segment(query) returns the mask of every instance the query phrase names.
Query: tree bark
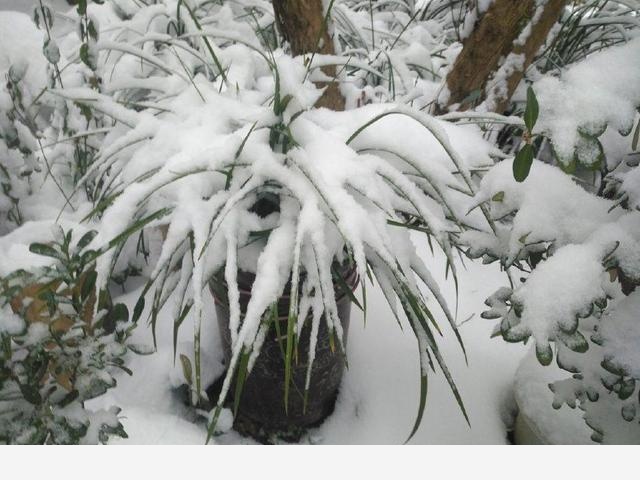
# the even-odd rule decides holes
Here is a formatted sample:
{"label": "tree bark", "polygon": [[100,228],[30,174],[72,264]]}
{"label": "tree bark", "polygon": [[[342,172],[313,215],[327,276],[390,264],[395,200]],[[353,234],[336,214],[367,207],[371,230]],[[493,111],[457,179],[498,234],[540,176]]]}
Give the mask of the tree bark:
{"label": "tree bark", "polygon": [[[289,42],[293,55],[301,55],[314,53],[332,55],[336,54],[333,40],[324,21],[325,15],[322,0],[272,0],[277,27],[284,38]],[[316,103],[316,107],[323,107],[340,111],[345,109],[345,101],[339,89],[339,85],[336,80],[328,82],[316,82],[317,87],[325,88],[323,95]],[[323,73],[334,80],[337,76],[337,71],[335,66],[322,67]]]}
{"label": "tree bark", "polygon": [[[463,47],[446,79],[446,83],[450,97],[438,105],[436,109],[443,113],[456,104],[459,110],[465,110],[473,106],[474,100],[484,100],[488,92],[493,101],[488,106],[492,111],[502,112],[506,108],[513,93],[523,77],[524,73],[545,41],[552,27],[560,17],[568,0],[548,0],[540,15],[536,17],[536,0],[494,0],[477,24],[470,36],[465,41]],[[500,62],[511,54],[519,55],[520,62],[514,70],[501,72],[506,76],[499,88],[487,86],[489,82],[500,69]],[[523,44],[515,44],[520,34],[529,25],[530,31]]]}

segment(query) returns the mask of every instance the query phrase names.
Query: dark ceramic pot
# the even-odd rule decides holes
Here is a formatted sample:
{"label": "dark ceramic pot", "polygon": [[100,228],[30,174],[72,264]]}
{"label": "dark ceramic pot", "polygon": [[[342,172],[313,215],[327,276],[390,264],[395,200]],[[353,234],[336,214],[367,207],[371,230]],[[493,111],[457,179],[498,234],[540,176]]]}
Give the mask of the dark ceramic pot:
{"label": "dark ceramic pot", "polygon": [[[333,410],[345,366],[344,355],[338,348],[332,353],[330,346],[329,332],[324,317],[321,319],[306,408],[304,410],[304,390],[308,360],[308,347],[312,320],[308,317],[302,330],[299,343],[298,362],[293,364],[291,385],[287,413],[284,407],[285,363],[275,326],[272,322],[261,351],[251,372],[246,380],[240,397],[238,413],[234,421],[234,429],[266,443],[274,436],[285,439],[296,439],[308,428],[319,425]],[[210,281],[210,288],[215,300],[217,318],[227,365],[231,356],[231,337],[229,327],[230,318],[227,286],[221,272]],[[241,311],[244,316],[250,297],[251,287],[255,278],[253,274],[238,272]],[[349,325],[351,301],[347,294],[337,295],[338,315],[343,329],[345,343]],[[278,302],[279,329],[282,334],[287,331],[287,321],[290,301],[289,294],[284,294]],[[342,269],[341,274],[349,288],[356,289],[358,279],[355,269]],[[229,394],[233,395],[236,389],[233,384]],[[336,293],[341,290],[336,285]]]}

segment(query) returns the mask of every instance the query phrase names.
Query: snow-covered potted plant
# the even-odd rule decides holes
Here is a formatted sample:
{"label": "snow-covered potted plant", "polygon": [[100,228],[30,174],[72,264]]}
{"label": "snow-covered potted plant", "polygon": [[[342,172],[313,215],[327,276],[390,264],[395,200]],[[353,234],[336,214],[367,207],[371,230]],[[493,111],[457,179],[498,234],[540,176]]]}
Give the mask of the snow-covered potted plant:
{"label": "snow-covered potted plant", "polygon": [[[85,12],[83,20],[87,34],[78,58],[91,72],[89,86],[56,88],[50,93],[77,108],[92,122],[99,120],[101,141],[96,157],[76,184],[76,191],[89,185],[94,209],[85,216],[99,229],[92,246],[115,245],[97,258],[97,288],[104,288],[119,257],[127,255],[130,236],[146,227],[161,227],[163,242],[150,279],[133,312],[134,322],[147,312],[154,331],[160,309],[173,303],[175,336],[187,314],[195,316],[194,365],[184,357],[183,366],[191,386],[191,401],[203,405],[206,395],[200,361],[200,325],[214,316],[206,294],[210,285],[221,309],[228,309],[228,368],[208,424],[210,436],[229,396],[241,411],[242,385],[254,373],[266,348],[273,347],[282,366],[281,401],[276,407],[306,425],[304,400],[322,375],[315,353],[324,348],[333,365],[329,370],[342,369],[348,301],[366,310],[366,283],[377,282],[398,320],[405,315],[416,337],[420,360],[420,403],[413,433],[420,423],[425,403],[428,371],[439,365],[466,417],[462,400],[438,347],[437,336],[443,332],[436,317],[442,314],[462,345],[453,316],[423,260],[417,255],[410,231],[444,252],[455,278],[452,246],[463,226],[486,224],[484,207],[465,219],[465,199],[476,192],[469,167],[487,167],[494,152],[478,135],[437,120],[415,108],[377,103],[342,112],[314,107],[324,91],[315,82],[335,83],[321,67],[340,65],[353,75],[381,75],[373,65],[342,56],[313,54],[293,57],[280,48],[267,5],[264,10],[251,8],[257,23],[240,19],[233,4],[164,0],[143,8],[126,2],[113,2],[118,7],[107,37],[97,27],[97,20]],[[355,107],[371,101],[364,92],[345,83],[346,103]],[[429,290],[443,313],[433,314],[422,291]],[[333,372],[330,384],[336,389],[340,373]],[[353,293],[357,281],[361,288],[362,300]]]}

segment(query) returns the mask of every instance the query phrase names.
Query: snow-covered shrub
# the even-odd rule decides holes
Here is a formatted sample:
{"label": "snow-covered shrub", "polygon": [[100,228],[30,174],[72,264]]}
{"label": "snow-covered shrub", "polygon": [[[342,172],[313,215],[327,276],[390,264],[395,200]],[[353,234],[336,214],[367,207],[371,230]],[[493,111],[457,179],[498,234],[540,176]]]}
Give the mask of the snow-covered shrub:
{"label": "snow-covered shrub", "polygon": [[482,317],[500,320],[494,333],[509,342],[534,341],[538,361],[548,366],[555,357],[559,367],[572,374],[571,378],[560,380],[549,385],[555,396],[553,407],[558,408],[565,404],[583,409],[585,422],[593,429],[593,441],[608,443],[637,443],[640,439],[640,418],[636,414],[640,405],[640,358],[637,354],[640,337],[640,323],[637,316],[638,296],[636,289],[640,282],[640,223],[638,179],[638,136],[640,132],[636,110],[640,105],[640,69],[637,63],[630,66],[628,59],[640,56],[640,40],[636,40],[594,55],[564,71],[560,79],[544,77],[533,84],[539,101],[540,119],[524,119],[529,129],[551,141],[556,152],[555,160],[568,172],[581,173],[577,167],[589,168],[599,174],[591,177],[571,177],[555,166],[532,160],[530,174],[514,179],[511,162],[502,161],[484,175],[474,203],[487,205],[496,224],[494,232],[471,231],[463,233],[461,241],[469,246],[468,255],[488,262],[499,261],[508,273],[511,285],[500,290],[487,300],[488,309]]}
{"label": "snow-covered shrub", "polygon": [[0,232],[6,233],[27,221],[40,219],[45,216],[37,206],[40,196],[46,197],[48,205],[55,196],[63,201],[58,207],[58,218],[64,216],[65,210],[77,211],[76,205],[92,195],[92,184],[85,184],[79,195],[72,190],[93,161],[97,145],[104,136],[105,116],[49,93],[57,88],[84,85],[99,88],[100,80],[83,62],[83,56],[77,45],[98,39],[97,26],[87,15],[79,16],[76,23],[89,25],[63,36],[54,33],[76,22],[73,16],[67,16],[62,23],[45,3],[39,2],[34,6],[31,24],[26,15],[0,11],[0,23],[5,41],[0,62],[0,72],[3,82],[0,89]]}
{"label": "snow-covered shrub", "polygon": [[89,231],[75,241],[72,230],[65,234],[60,230],[57,241],[51,244],[31,244],[32,252],[52,259],[54,263],[32,272],[18,271],[0,280],[0,443],[37,444],[105,443],[110,435],[127,437],[118,418],[119,409],[115,406],[107,410],[91,411],[85,408],[86,401],[101,395],[116,384],[112,374],[115,369],[122,369],[130,373],[124,363],[128,349],[141,350],[134,345],[128,345],[128,339],[134,324],[128,323],[128,310],[123,304],[111,305],[109,296],[104,291],[96,299],[95,288],[96,273],[93,268],[98,252],[86,248],[97,232]]}
{"label": "snow-covered shrub", "polygon": [[5,84],[0,93],[0,233],[4,233],[21,224],[23,220],[20,208],[20,199],[30,194],[30,183],[29,179],[34,171],[42,170],[34,155],[37,144],[33,134],[35,127],[34,113],[36,109],[27,107],[32,104],[34,93],[24,81],[27,66],[26,62],[22,61],[11,65],[6,72]]}

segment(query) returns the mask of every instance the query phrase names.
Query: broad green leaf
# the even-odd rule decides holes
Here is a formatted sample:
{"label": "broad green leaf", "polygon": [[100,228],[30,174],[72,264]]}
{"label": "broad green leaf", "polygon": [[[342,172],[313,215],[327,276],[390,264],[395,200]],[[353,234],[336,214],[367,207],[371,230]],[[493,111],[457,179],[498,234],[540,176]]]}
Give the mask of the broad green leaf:
{"label": "broad green leaf", "polygon": [[129,313],[128,309],[126,305],[122,303],[117,303],[113,308],[111,312],[111,318],[115,323],[122,322],[127,322],[129,318]]}
{"label": "broad green leaf", "polygon": [[635,379],[631,378],[622,382],[620,389],[618,393],[620,400],[625,400],[631,397],[631,396],[635,390],[636,384]]}
{"label": "broad green leaf", "polygon": [[93,55],[88,44],[87,43],[83,43],[80,48],[79,53],[80,58],[83,63],[92,70],[95,70],[97,67],[96,60]]}
{"label": "broad green leaf", "polygon": [[534,91],[530,85],[527,90],[527,101],[525,110],[524,115],[524,121],[527,128],[531,133],[537,121],[539,113],[539,107],[537,99]]}
{"label": "broad green leaf", "polygon": [[85,15],[87,11],[87,0],[78,0],[73,3],[77,5],[77,13],[80,15]]}
{"label": "broad green leaf", "polygon": [[81,297],[83,301],[89,297],[94,290],[96,284],[97,274],[96,270],[90,270],[86,275],[82,283],[81,290]]}
{"label": "broad green leaf", "polygon": [[628,422],[629,422],[633,421],[636,415],[636,407],[634,403],[630,403],[623,406],[621,410],[621,414],[624,420]]}
{"label": "broad green leaf", "polygon": [[504,340],[509,343],[517,343],[522,342],[530,337],[530,333],[522,329],[510,328],[511,329],[502,330],[502,335]]}
{"label": "broad green leaf", "polygon": [[535,349],[536,351],[536,356],[540,364],[544,366],[548,366],[552,361],[553,355],[551,347],[548,343],[544,344],[536,343]]}
{"label": "broad green leaf", "polygon": [[600,141],[594,136],[589,136],[584,134],[580,134],[576,145],[574,154],[577,162],[591,169],[595,170],[599,169],[605,157],[604,149]]}
{"label": "broad green leaf", "polygon": [[557,333],[557,337],[571,350],[575,352],[581,353],[585,353],[589,348],[588,342],[584,336],[576,329],[572,334],[567,334],[561,330]]}
{"label": "broad green leaf", "polygon": [[529,144],[525,144],[522,148],[518,153],[514,159],[513,166],[513,174],[516,181],[522,182],[526,179],[529,174],[533,162],[534,156],[533,147]]}
{"label": "broad green leaf", "polygon": [[94,230],[90,230],[81,237],[77,244],[77,249],[81,251],[82,250],[87,247],[96,236],[98,232]]}
{"label": "broad green leaf", "polygon": [[628,375],[627,374],[626,370],[613,363],[610,359],[606,358],[601,362],[601,367],[607,371],[615,375],[622,376]]}
{"label": "broad green leaf", "polygon": [[42,398],[38,388],[31,385],[25,384],[20,384],[19,387],[22,394],[25,399],[30,403],[34,405],[38,405],[42,402]]}
{"label": "broad green leaf", "polygon": [[590,137],[600,137],[607,130],[608,125],[605,121],[601,123],[590,123],[582,125],[578,127],[578,132],[583,135]]}
{"label": "broad green leaf", "polygon": [[29,251],[38,255],[50,257],[58,259],[62,259],[62,254],[56,250],[56,249],[49,245],[40,243],[32,243],[29,247]]}

